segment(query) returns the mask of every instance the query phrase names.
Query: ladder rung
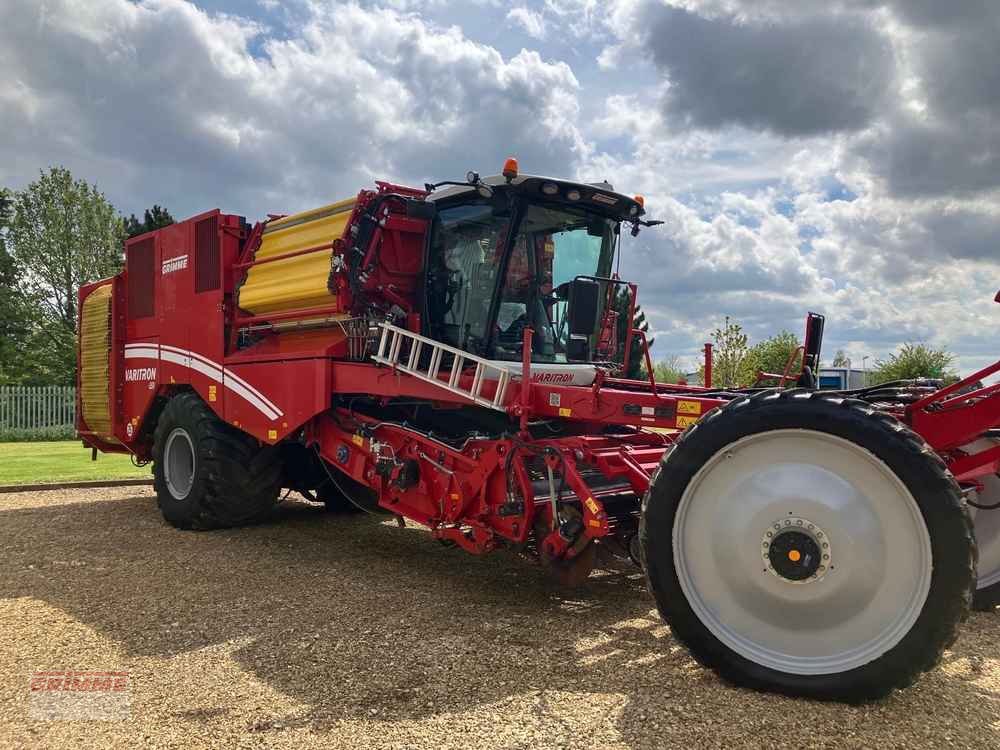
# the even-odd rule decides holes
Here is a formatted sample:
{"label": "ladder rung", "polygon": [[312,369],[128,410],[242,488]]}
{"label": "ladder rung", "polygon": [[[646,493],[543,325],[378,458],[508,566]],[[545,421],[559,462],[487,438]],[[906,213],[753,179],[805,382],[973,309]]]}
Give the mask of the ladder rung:
{"label": "ladder rung", "polygon": [[427,373],[429,378],[433,380],[437,380],[441,362],[444,350],[439,348],[435,348],[432,353],[431,359]]}
{"label": "ladder rung", "polygon": [[418,341],[414,341],[411,347],[410,355],[409,355],[407,367],[410,370],[414,370],[415,366],[418,361],[422,346],[422,342]]}
{"label": "ladder rung", "polygon": [[402,342],[402,336],[399,331],[395,331],[393,339],[391,344],[388,358],[391,365],[398,365],[399,353]]}
{"label": "ladder rung", "polygon": [[480,394],[484,378],[485,368],[482,363],[478,363],[474,374],[471,392],[470,392],[473,398],[478,398]]}
{"label": "ladder rung", "polygon": [[493,399],[493,403],[494,407],[501,406],[503,405],[505,394],[510,376],[509,372],[503,369],[497,382],[496,392]]}
{"label": "ladder rung", "polygon": [[461,376],[462,366],[464,359],[465,358],[459,355],[455,355],[455,356],[450,375],[448,385],[452,388],[457,388]]}
{"label": "ladder rung", "polygon": [[388,328],[383,328],[380,339],[378,353],[376,359],[384,359],[385,352],[388,341],[393,334]]}

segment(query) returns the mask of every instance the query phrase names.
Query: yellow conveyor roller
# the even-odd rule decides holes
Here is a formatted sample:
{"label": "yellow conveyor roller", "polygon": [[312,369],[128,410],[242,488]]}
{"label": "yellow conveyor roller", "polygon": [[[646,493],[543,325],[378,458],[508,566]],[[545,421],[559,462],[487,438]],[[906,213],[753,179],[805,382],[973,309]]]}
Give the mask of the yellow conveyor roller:
{"label": "yellow conveyor roller", "polygon": [[102,436],[110,436],[112,432],[110,406],[109,372],[110,366],[110,337],[112,285],[107,283],[91,292],[83,302],[80,327],[80,397],[83,421],[90,430]]}
{"label": "yellow conveyor roller", "polygon": [[[328,291],[327,284],[331,264],[332,248],[282,260],[256,265],[250,268],[245,282],[239,291],[239,306],[255,315],[322,306],[329,306],[335,304],[335,296]],[[355,198],[343,201],[269,222],[263,233],[261,244],[255,255],[257,261],[329,243],[341,238],[355,204]]]}

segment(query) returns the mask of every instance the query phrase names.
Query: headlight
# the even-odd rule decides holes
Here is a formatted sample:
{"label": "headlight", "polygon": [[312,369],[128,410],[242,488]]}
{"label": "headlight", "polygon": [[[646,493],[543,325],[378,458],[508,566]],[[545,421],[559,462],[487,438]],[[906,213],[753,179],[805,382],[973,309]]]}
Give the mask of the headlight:
{"label": "headlight", "polygon": [[571,189],[566,193],[566,198],[571,201],[577,201],[581,199],[581,194],[579,190],[575,189]]}
{"label": "headlight", "polygon": [[557,184],[550,182],[545,182],[541,187],[541,191],[546,195],[552,196],[558,194],[559,189]]}

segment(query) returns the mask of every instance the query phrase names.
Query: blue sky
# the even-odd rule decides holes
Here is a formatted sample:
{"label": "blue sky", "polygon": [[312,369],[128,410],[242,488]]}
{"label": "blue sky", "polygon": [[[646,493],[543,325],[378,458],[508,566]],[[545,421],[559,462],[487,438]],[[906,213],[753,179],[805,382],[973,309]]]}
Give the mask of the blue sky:
{"label": "blue sky", "polygon": [[855,362],[882,357],[903,341],[927,341],[956,351],[966,372],[997,357],[1000,307],[991,301],[999,286],[1000,74],[995,55],[1000,5],[988,0],[797,0],[515,0],[373,0],[368,2],[187,0],[12,0],[0,32],[0,184],[19,189],[50,164],[62,164],[97,185],[126,214],[159,202],[179,217],[215,206],[253,218],[300,209],[349,195],[381,178],[416,184],[463,175],[469,169],[494,174],[507,155],[518,155],[523,171],[591,180],[607,179],[624,192],[645,194],[649,213],[667,223],[625,246],[622,273],[635,279],[656,334],[656,356],[678,355],[691,365],[709,332],[730,313],[757,339],[787,328],[799,332],[807,309],[827,314],[827,354],[844,347]]}

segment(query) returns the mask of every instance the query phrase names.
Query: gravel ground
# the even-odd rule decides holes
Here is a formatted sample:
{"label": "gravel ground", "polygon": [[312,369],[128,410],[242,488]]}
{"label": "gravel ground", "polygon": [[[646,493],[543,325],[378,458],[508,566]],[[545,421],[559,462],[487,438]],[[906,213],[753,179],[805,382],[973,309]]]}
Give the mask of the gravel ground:
{"label": "gravel ground", "polygon": [[[332,517],[307,504],[285,504],[274,523],[248,529],[208,533],[181,533],[162,523],[149,488],[131,488],[13,494],[0,497],[0,747],[183,747],[490,748],[849,747],[1000,747],[1000,614],[975,614],[942,665],[913,688],[876,705],[850,707],[781,698],[730,688],[692,662],[654,612],[639,577],[621,572],[595,574],[584,590],[569,595],[546,582],[537,569],[503,553],[480,559],[438,545],[424,532],[365,517]],[[36,670],[128,670],[132,680],[132,718],[120,721],[30,721],[28,680]]]}

